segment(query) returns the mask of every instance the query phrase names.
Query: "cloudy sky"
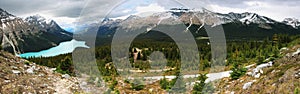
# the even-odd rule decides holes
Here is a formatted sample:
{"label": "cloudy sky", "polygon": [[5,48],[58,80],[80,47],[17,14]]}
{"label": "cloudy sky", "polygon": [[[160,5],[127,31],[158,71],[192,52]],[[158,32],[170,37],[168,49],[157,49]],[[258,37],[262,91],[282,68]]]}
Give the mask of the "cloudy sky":
{"label": "cloudy sky", "polygon": [[0,0],[0,7],[17,16],[22,17],[26,17],[32,15],[38,14],[43,16],[55,20],[60,25],[64,28],[73,28],[75,23],[85,24],[100,21],[105,17],[118,18],[123,18],[133,14],[137,15],[142,13],[154,11],[164,11],[174,7],[185,7],[193,9],[193,8],[198,9],[203,7],[216,12],[224,13],[235,12],[239,13],[246,12],[252,12],[257,13],[261,15],[269,17],[278,21],[281,21],[285,18],[300,18],[300,0],[188,0],[126,0]]}

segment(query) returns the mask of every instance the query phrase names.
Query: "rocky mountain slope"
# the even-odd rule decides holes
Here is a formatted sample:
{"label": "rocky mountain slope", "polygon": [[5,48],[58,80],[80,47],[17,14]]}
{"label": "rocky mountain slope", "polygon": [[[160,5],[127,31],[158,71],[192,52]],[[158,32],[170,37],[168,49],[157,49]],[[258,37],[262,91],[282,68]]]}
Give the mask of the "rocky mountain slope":
{"label": "rocky mountain slope", "polygon": [[78,93],[82,92],[82,89],[80,88],[78,78],[69,76],[70,75],[63,75],[53,71],[56,69],[43,66],[37,65],[36,64],[20,58],[15,56],[10,53],[2,51],[0,51],[0,94],[54,94],[72,94],[77,92]]}
{"label": "rocky mountain slope", "polygon": [[60,42],[70,40],[72,39],[72,34],[62,29],[56,22],[52,20],[48,20],[38,15],[31,16],[24,19],[21,18],[13,15],[4,10],[0,8],[0,42],[3,49],[12,53],[17,54],[28,52],[41,51],[39,50],[47,49],[54,46],[58,45]]}
{"label": "rocky mountain slope", "polygon": [[286,55],[284,57],[277,59],[271,63],[262,64],[254,66],[249,67],[247,73],[243,76],[236,80],[233,80],[229,78],[225,78],[221,80],[220,84],[217,86],[217,90],[216,92],[223,94],[299,94],[297,93],[293,93],[300,89],[300,45],[297,45],[290,48],[285,48],[281,49],[281,53]]}

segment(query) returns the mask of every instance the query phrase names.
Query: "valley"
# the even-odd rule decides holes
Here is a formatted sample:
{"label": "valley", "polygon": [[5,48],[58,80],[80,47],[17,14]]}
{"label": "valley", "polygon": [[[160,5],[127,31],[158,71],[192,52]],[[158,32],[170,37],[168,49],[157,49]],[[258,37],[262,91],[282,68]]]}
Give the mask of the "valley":
{"label": "valley", "polygon": [[248,12],[236,13],[232,12],[228,13],[222,13],[214,12],[204,8],[198,10],[181,8],[173,8],[162,12],[156,12],[145,16],[137,15],[131,15],[123,19],[119,19],[104,17],[101,21],[88,24],[82,24],[70,32],[63,29],[53,20],[45,18],[39,15],[35,15],[22,18],[14,15],[0,8],[0,41],[1,45],[0,58],[0,94],[12,93],[57,94],[145,94],[166,94],[170,93],[199,94],[276,94],[284,93],[293,94],[298,94],[300,87],[299,81],[300,75],[300,28],[299,21],[295,18],[286,18],[282,21],[278,21],[268,17],[255,13]]}

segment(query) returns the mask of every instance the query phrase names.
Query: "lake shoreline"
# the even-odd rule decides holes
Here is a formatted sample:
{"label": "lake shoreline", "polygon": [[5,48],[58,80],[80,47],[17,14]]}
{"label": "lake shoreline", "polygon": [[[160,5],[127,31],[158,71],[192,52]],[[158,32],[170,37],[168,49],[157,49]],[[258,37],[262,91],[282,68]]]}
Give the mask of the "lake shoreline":
{"label": "lake shoreline", "polygon": [[44,50],[42,50],[38,52],[29,52],[17,55],[18,56],[23,58],[36,57],[47,57],[56,56],[58,55],[70,53],[74,51],[77,47],[89,48],[91,47],[87,46],[85,41],[78,41],[74,39],[73,39],[69,41],[62,42],[57,46]]}

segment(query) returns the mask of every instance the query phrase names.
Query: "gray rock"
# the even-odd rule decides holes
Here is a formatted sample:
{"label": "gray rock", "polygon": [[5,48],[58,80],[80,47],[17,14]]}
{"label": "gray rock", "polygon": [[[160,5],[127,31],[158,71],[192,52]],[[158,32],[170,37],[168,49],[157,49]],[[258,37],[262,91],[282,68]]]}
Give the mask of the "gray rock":
{"label": "gray rock", "polygon": [[25,71],[28,73],[33,74],[34,72],[35,66],[33,66],[29,68]]}
{"label": "gray rock", "polygon": [[13,70],[11,71],[15,74],[19,74],[22,73],[18,70]]}
{"label": "gray rock", "polygon": [[19,68],[15,66],[11,66],[12,69],[17,69]]}
{"label": "gray rock", "polygon": [[252,74],[253,77],[257,78],[261,77],[259,76],[264,73],[262,69],[264,68],[273,66],[274,62],[270,61],[270,62],[258,65],[257,67],[253,69]]}
{"label": "gray rock", "polygon": [[247,89],[252,86],[253,83],[257,81],[255,80],[253,80],[253,81],[245,83],[243,86],[243,89]]}
{"label": "gray rock", "polygon": [[298,55],[300,52],[300,48],[298,48],[296,52],[292,53],[292,56]]}
{"label": "gray rock", "polygon": [[50,71],[52,72],[56,70],[56,68],[51,68]]}
{"label": "gray rock", "polygon": [[247,88],[251,87],[251,86],[253,82],[248,82],[243,85],[243,89],[247,89]]}
{"label": "gray rock", "polygon": [[64,74],[63,73],[62,78],[69,79],[70,77],[70,75],[68,74]]}
{"label": "gray rock", "polygon": [[12,82],[9,80],[4,80],[5,84],[6,83]]}
{"label": "gray rock", "polygon": [[235,94],[233,90],[230,94]]}
{"label": "gray rock", "polygon": [[260,77],[260,73],[257,74],[253,77],[258,78]]}

